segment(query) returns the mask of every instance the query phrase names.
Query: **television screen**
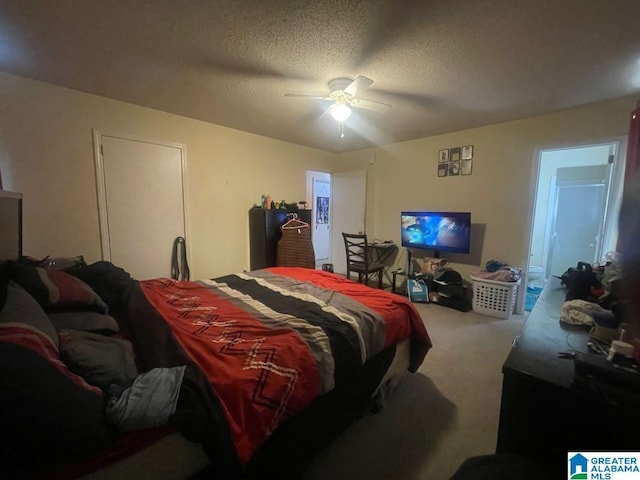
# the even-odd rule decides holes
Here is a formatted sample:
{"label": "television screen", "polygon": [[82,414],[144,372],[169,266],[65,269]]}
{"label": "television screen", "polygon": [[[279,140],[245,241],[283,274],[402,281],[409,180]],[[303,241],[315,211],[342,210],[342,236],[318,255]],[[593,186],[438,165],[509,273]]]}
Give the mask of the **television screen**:
{"label": "television screen", "polygon": [[471,213],[467,212],[434,212],[422,211],[420,212],[401,212],[401,243],[403,247],[409,248],[430,249],[434,250],[435,255],[441,251],[455,253],[469,253],[470,247]]}

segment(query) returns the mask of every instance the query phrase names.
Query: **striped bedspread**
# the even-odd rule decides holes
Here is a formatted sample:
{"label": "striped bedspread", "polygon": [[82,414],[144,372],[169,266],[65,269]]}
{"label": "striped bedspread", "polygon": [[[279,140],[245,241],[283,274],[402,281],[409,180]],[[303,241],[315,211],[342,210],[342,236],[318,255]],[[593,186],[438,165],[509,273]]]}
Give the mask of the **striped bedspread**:
{"label": "striped bedspread", "polygon": [[244,466],[256,451],[285,420],[308,407],[315,399],[356,378],[365,362],[392,345],[411,338],[411,370],[416,371],[432,344],[422,321],[412,304],[403,297],[357,284],[337,275],[312,269],[277,267],[246,273],[230,275],[206,281],[187,282],[159,279],[138,282],[145,298],[160,315],[187,356],[206,376],[219,401],[240,463]]}

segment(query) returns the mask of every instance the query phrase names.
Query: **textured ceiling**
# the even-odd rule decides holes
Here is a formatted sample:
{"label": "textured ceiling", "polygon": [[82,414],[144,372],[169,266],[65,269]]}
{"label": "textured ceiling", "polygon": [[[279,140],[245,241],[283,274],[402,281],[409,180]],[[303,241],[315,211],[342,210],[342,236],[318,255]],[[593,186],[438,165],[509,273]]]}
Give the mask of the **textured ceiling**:
{"label": "textured ceiling", "polygon": [[[247,0],[0,0],[0,70],[7,72],[270,137],[335,152],[347,151],[526,117],[640,92],[640,0],[321,0],[309,1]],[[329,80],[338,77],[354,78],[361,73],[375,81],[360,97],[392,104],[390,113],[357,111],[345,123],[345,138],[340,138],[337,123],[328,115],[319,118],[326,104],[318,100],[285,97],[284,93],[327,95]]]}

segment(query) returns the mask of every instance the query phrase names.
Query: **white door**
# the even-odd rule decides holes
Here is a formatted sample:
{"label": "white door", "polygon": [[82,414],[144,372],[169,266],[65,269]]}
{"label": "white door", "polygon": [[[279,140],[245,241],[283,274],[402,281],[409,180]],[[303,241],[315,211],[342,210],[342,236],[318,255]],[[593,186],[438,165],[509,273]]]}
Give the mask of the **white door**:
{"label": "white door", "polygon": [[186,237],[183,178],[185,153],[183,146],[148,142],[117,136],[101,135],[95,131],[96,159],[103,258],[124,269],[138,280],[171,276],[171,256],[173,243],[177,236]]}
{"label": "white door", "polygon": [[605,183],[579,184],[564,184],[558,183],[556,189],[556,200],[553,233],[549,258],[550,270],[551,275],[559,276],[570,267],[575,267],[578,262],[594,263],[600,258],[603,221],[604,221],[607,195]]}
{"label": "white door", "polygon": [[331,189],[330,177],[328,174],[324,176],[314,176],[313,181],[312,205],[313,213],[312,227],[313,229],[312,237],[315,255],[316,268],[321,268],[322,264],[330,262],[331,241],[330,234],[330,222],[332,214],[330,207]]}
{"label": "white door", "polygon": [[365,232],[366,198],[366,171],[358,171],[332,174],[331,205],[332,218],[331,231],[331,257],[335,273],[346,274],[346,255],[342,232],[352,233]]}

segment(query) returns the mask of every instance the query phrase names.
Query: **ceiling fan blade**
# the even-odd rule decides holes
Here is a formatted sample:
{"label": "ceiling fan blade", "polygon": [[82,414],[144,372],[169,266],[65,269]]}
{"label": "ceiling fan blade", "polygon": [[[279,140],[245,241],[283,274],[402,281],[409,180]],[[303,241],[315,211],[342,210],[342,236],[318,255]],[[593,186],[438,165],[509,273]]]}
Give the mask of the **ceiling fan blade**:
{"label": "ceiling fan blade", "polygon": [[386,113],[391,109],[391,105],[380,102],[370,101],[371,100],[355,99],[355,98],[350,101],[353,107],[368,110],[384,113]]}
{"label": "ceiling fan blade", "polygon": [[361,75],[360,75],[344,89],[345,93],[354,97],[360,92],[364,90],[374,83],[372,79]]}
{"label": "ceiling fan blade", "polygon": [[283,95],[286,97],[297,97],[310,98],[324,100],[331,100],[329,97],[323,96],[314,95],[296,94],[287,93]]}

